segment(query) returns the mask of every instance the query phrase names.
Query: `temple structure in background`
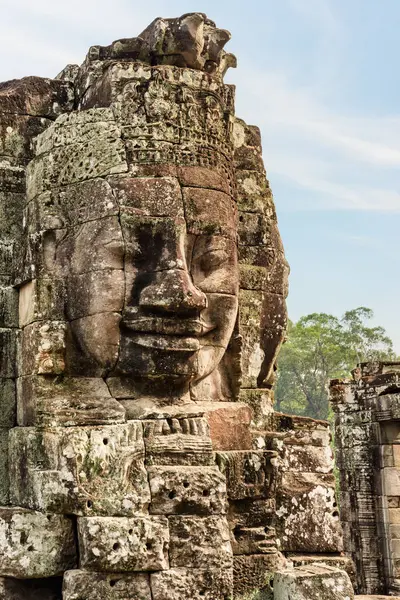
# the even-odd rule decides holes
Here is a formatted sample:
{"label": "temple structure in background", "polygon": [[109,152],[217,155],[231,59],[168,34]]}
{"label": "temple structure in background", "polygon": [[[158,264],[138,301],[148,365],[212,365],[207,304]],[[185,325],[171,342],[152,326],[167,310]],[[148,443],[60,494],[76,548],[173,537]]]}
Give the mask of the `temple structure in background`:
{"label": "temple structure in background", "polygon": [[335,415],[335,439],[337,464],[340,475],[340,503],[344,534],[344,546],[347,554],[353,558],[357,572],[357,585],[364,593],[375,594],[383,593],[400,594],[400,363],[396,362],[361,363],[353,372],[353,380],[333,380],[331,384],[331,402]]}
{"label": "temple structure in background", "polygon": [[[259,130],[234,116],[235,87],[223,83],[224,74],[237,60],[223,49],[231,35],[199,12],[172,19],[156,19],[139,37],[91,47],[82,66],[69,65],[54,79],[29,77],[0,84],[0,600],[353,600],[352,582],[362,586],[362,574],[355,575],[351,558],[343,553],[343,537],[335,491],[330,429],[327,423],[273,412],[273,387],[276,358],[285,336],[288,267],[280,238],[273,199],[264,168]],[[387,573],[394,574],[395,564],[387,551],[386,557]],[[365,556],[353,555],[362,570]]]}

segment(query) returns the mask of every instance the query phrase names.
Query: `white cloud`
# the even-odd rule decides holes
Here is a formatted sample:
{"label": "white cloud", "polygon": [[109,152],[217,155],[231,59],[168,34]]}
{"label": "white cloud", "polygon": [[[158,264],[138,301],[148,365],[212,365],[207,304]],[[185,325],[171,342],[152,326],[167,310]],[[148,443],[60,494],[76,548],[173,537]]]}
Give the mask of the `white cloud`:
{"label": "white cloud", "polygon": [[[239,84],[239,101],[245,119],[254,114],[254,107],[258,107],[258,122],[263,132],[265,159],[270,175],[277,173],[304,189],[320,193],[318,205],[312,204],[314,209],[334,208],[379,211],[400,211],[400,193],[394,186],[394,180],[400,167],[400,116],[348,116],[328,106],[316,88],[297,85],[288,79],[284,73],[253,71],[249,74],[249,69],[244,69],[245,76]],[[312,208],[309,203],[301,208]]]}

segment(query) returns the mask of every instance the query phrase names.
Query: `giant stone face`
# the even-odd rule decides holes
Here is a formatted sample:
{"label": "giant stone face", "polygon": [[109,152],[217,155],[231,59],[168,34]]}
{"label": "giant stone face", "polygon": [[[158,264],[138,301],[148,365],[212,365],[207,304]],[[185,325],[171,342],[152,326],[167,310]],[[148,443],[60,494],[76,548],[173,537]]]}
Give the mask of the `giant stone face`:
{"label": "giant stone face", "polygon": [[[238,278],[236,234],[236,208],[230,195],[219,190],[191,187],[189,168],[186,173],[185,186],[181,186],[179,177],[118,177],[109,181],[118,206],[118,214],[84,223],[70,229],[58,252],[61,271],[66,275],[67,287],[66,313],[70,324],[73,352],[70,368],[87,376],[88,368],[95,374],[137,378],[139,384],[151,380],[153,393],[161,381],[160,392],[165,393],[165,383],[184,384],[195,383],[214,372],[226,350],[236,322],[238,302]],[[106,198],[95,197],[94,201],[101,205],[106,204]],[[109,190],[99,185],[98,193],[106,195]]]}

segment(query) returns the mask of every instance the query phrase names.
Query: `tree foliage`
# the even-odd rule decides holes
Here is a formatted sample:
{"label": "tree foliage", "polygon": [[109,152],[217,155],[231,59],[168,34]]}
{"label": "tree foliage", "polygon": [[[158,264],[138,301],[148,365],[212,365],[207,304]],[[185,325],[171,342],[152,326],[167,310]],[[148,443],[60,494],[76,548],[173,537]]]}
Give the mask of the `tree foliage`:
{"label": "tree foliage", "polygon": [[315,313],[302,317],[295,323],[289,321],[288,338],[282,349],[278,363],[278,375],[275,393],[277,410],[322,419],[328,418],[329,411],[328,394],[329,379],[349,376],[352,369],[360,362],[375,360],[393,360],[395,356],[392,342],[383,327],[372,327],[367,324],[373,317],[373,311],[365,307],[360,307],[346,312],[341,319],[325,313]]}

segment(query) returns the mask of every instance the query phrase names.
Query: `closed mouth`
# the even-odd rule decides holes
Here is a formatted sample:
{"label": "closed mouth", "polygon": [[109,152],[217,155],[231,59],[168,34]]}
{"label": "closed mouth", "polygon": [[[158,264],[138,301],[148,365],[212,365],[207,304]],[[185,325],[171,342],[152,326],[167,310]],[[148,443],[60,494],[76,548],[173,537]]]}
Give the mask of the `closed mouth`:
{"label": "closed mouth", "polygon": [[132,342],[146,348],[150,348],[163,351],[180,352],[197,352],[200,348],[200,342],[197,337],[168,335],[145,333],[134,333],[130,338]]}
{"label": "closed mouth", "polygon": [[145,334],[159,334],[163,336],[180,337],[200,337],[206,335],[215,328],[199,320],[191,319],[182,319],[178,320],[170,318],[150,317],[140,317],[134,318],[124,317],[121,322],[121,325],[133,332]]}
{"label": "closed mouth", "polygon": [[196,352],[201,348],[200,338],[214,329],[214,328],[197,319],[177,319],[157,317],[134,317],[126,316],[121,320],[121,325],[129,331],[131,342],[147,348],[151,348],[163,351],[180,352]]}

